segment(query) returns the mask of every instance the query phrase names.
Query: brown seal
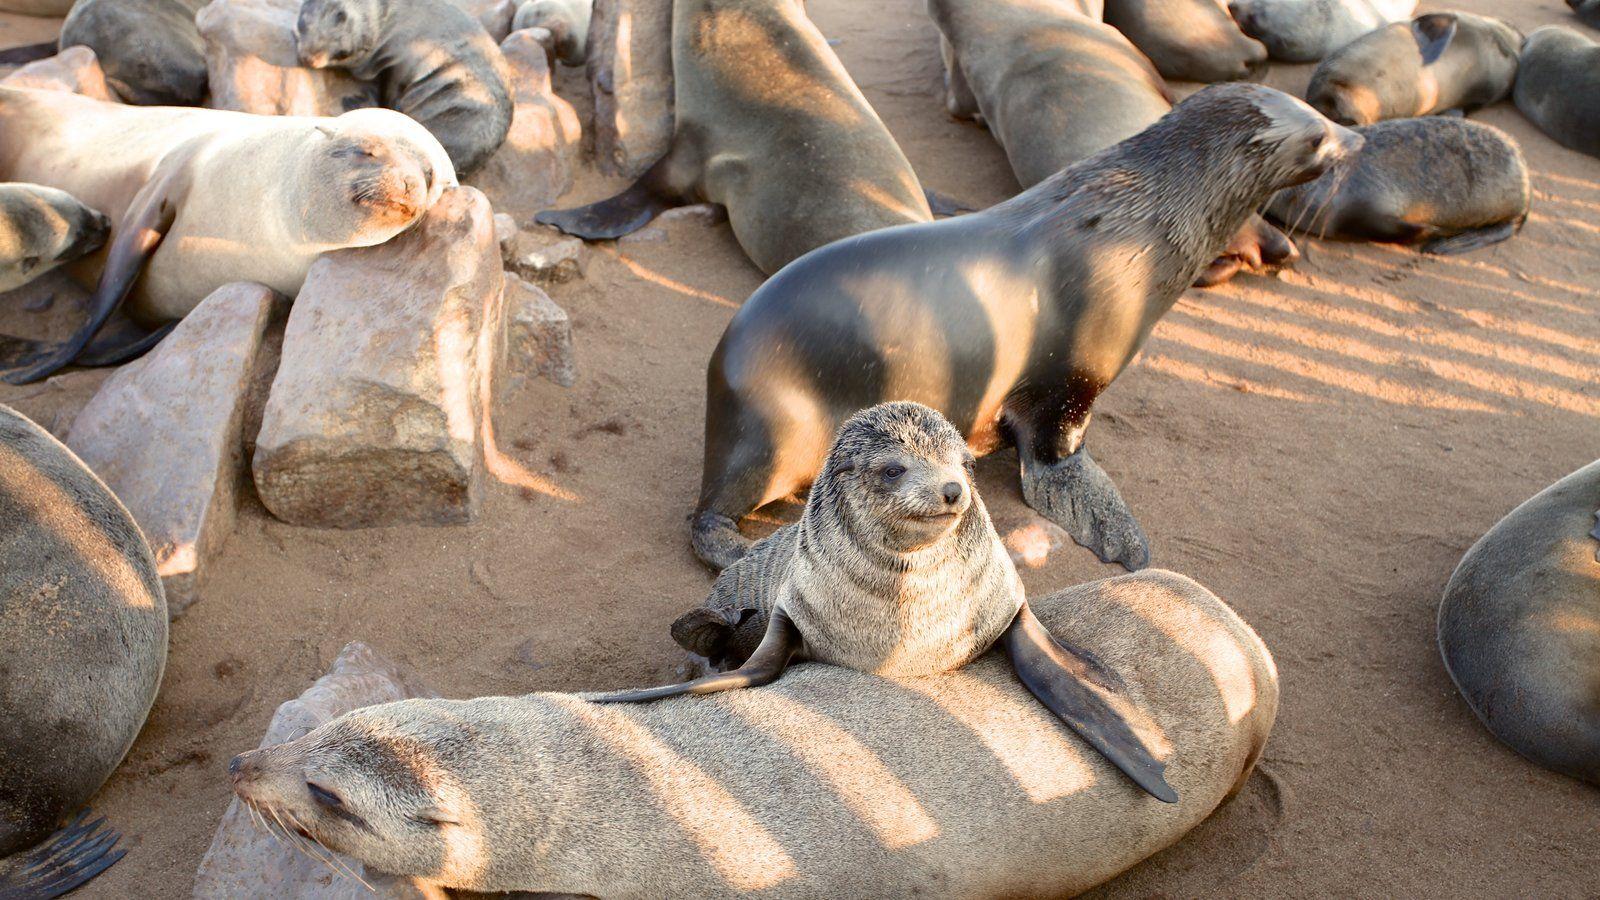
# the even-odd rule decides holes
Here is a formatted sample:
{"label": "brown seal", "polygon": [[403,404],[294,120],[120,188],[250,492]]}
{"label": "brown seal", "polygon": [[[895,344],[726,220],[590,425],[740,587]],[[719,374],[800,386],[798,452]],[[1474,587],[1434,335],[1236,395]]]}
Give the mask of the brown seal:
{"label": "brown seal", "polygon": [[1122,32],[1152,61],[1163,76],[1179,80],[1209,82],[1245,79],[1260,71],[1269,57],[1265,46],[1244,34],[1217,0],[1105,0],[1104,21]]}

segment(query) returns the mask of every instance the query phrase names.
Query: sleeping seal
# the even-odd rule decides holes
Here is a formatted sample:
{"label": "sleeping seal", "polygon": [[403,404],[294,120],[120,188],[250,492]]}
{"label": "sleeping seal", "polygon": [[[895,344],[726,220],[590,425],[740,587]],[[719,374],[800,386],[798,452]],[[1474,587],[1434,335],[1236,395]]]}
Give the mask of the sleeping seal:
{"label": "sleeping seal", "polygon": [[12,290],[62,265],[94,251],[104,244],[110,230],[110,219],[63,191],[32,184],[0,183],[0,292]]}
{"label": "sleeping seal", "polygon": [[1463,119],[1431,117],[1388,121],[1354,129],[1366,140],[1359,152],[1312,182],[1278,192],[1267,211],[1279,223],[1317,236],[1404,243],[1422,243],[1423,253],[1460,253],[1509,239],[1520,229],[1528,215],[1531,193],[1528,167],[1516,142],[1496,128]]}
{"label": "sleeping seal", "polygon": [[457,174],[464,178],[478,169],[502,144],[511,126],[510,70],[498,46],[478,21],[448,0],[305,0],[299,11],[295,31],[298,53],[302,64],[314,69],[330,67],[347,70],[358,80],[378,84],[383,106],[406,114],[427,128],[445,148]]}
{"label": "sleeping seal", "polygon": [[289,297],[297,294],[311,263],[320,254],[337,248],[378,245],[411,226],[456,179],[448,157],[428,132],[410,118],[389,110],[361,109],[333,118],[262,116],[221,110],[123,106],[63,92],[0,88],[0,169],[20,179],[62,188],[110,217],[114,224],[109,251],[90,305],[90,320],[62,345],[37,345],[0,363],[20,367],[4,376],[14,384],[37,380],[78,359],[88,346],[91,361],[115,361],[145,349],[164,332],[158,330],[103,350],[88,344],[126,297],[126,310],[144,326],[176,322],[219,286],[236,281],[258,281]]}
{"label": "sleeping seal", "polygon": [[1470,112],[1509,96],[1516,78],[1522,35],[1502,20],[1461,13],[1428,13],[1405,23],[1396,23],[1371,31],[1325,58],[1314,70],[1305,96],[1312,106],[1340,124],[1363,125],[1387,119],[1411,117],[1453,111]]}
{"label": "sleeping seal", "polygon": [[1267,50],[1261,43],[1244,35],[1217,0],[1105,0],[1104,21],[1122,32],[1149,58],[1164,77],[1180,80],[1210,82],[1245,79],[1261,69],[1267,61]]}
{"label": "sleeping seal", "polygon": [[1311,62],[1319,60],[1378,27],[1410,19],[1418,0],[1233,0],[1228,5],[1229,11],[1243,32],[1266,46],[1271,58],[1288,62]]}
{"label": "sleeping seal", "polygon": [[0,405],[0,665],[0,845],[0,897],[28,900],[57,896],[78,887],[120,859],[116,832],[79,819],[57,832],[65,819],[83,806],[123,759],[148,715],[162,677],[167,648],[167,607],[151,551],[127,510],[71,451],[24,417]]}
{"label": "sleeping seal", "polygon": [[841,427],[810,495],[801,522],[781,529],[720,575],[709,605],[680,618],[673,628],[675,639],[697,629],[695,644],[714,643],[754,613],[763,621],[764,637],[739,670],[684,683],[605,697],[602,702],[636,702],[770,684],[797,658],[829,663],[893,678],[919,677],[959,669],[999,642],[1023,682],[1038,699],[1145,790],[1167,803],[1178,801],[1150,748],[1143,744],[1128,719],[1130,709],[1113,674],[1097,671],[1090,656],[1045,631],[1027,605],[1021,582],[972,482],[973,457],[959,432],[935,411],[914,402],[882,404],[854,415]]}
{"label": "sleeping seal", "polygon": [[549,891],[611,898],[726,897],[997,897],[1063,896],[1086,891],[1176,841],[1242,786],[1265,744],[1278,705],[1277,679],[1269,653],[1249,627],[1204,588],[1177,574],[1148,572],[1067,589],[1034,602],[1041,622],[1123,676],[1122,687],[1142,708],[1141,733],[1160,745],[1179,804],[1153,802],[1080,742],[1030,696],[996,652],[956,672],[916,679],[887,679],[836,666],[802,663],[769,687],[639,705],[599,705],[569,694],[390,703],[352,712],[292,742],[243,754],[229,765],[235,793],[253,808],[374,869],[420,878],[426,885],[481,891]]}
{"label": "sleeping seal", "polygon": [[18,65],[42,59],[75,46],[86,46],[95,53],[110,86],[123,101],[141,105],[198,105],[206,98],[208,83],[203,41],[194,20],[202,0],[78,0],[66,14],[58,40],[0,50],[0,65]]}
{"label": "sleeping seal", "polygon": [[617,196],[576,209],[540,212],[536,221],[588,239],[614,239],[638,229],[666,208],[693,202],[713,202],[726,206],[733,234],[748,257],[769,275],[806,252],[840,238],[894,225],[929,221],[933,216],[919,182],[905,156],[796,0],[679,0],[673,6],[673,59],[676,126],[671,149],[638,182]]}
{"label": "sleeping seal", "polygon": [[1600,157],[1600,45],[1572,29],[1560,26],[1547,26],[1533,32],[1522,47],[1519,72],[1514,91],[1514,100],[1518,109],[1544,133],[1570,149]]}
{"label": "sleeping seal", "polygon": [[980,213],[850,237],[804,256],[763,284],[733,317],[708,366],[703,479],[692,527],[695,553],[717,570],[741,557],[748,545],[735,524],[753,509],[805,487],[816,476],[837,426],[857,410],[893,399],[915,400],[941,411],[981,454],[1008,440],[1019,449],[1024,499],[1104,560],[1137,569],[1149,559],[1146,539],[1110,478],[1088,455],[1083,439],[1094,401],[1134,356],[1157,321],[1276,190],[1314,178],[1360,145],[1359,136],[1324,119],[1300,101],[1261,85],[1233,84],[1203,88],[1142,132]]}
{"label": "sleeping seal", "polygon": [[1438,642],[1448,673],[1474,712],[1497,738],[1540,766],[1600,785],[1600,592],[1600,460],[1560,480],[1510,512],[1467,551],[1447,586],[1438,616]]}

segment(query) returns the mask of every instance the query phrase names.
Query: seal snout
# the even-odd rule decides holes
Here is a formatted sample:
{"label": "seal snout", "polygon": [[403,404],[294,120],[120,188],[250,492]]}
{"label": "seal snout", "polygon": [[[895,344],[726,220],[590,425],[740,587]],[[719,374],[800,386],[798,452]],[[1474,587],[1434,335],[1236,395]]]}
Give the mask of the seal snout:
{"label": "seal snout", "polygon": [[964,485],[958,481],[949,481],[944,484],[941,489],[941,494],[947,506],[955,506],[962,498],[965,491]]}

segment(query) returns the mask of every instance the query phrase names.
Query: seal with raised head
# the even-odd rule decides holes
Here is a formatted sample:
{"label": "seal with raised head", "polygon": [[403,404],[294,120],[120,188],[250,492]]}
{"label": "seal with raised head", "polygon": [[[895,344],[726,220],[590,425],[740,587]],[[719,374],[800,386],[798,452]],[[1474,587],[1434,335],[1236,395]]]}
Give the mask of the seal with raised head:
{"label": "seal with raised head", "polygon": [[539,212],[537,220],[586,239],[613,239],[639,229],[665,209],[696,201],[725,205],[734,236],[749,258],[769,275],[802,254],[840,238],[894,225],[931,221],[932,215],[925,193],[904,154],[797,0],[681,0],[673,4],[674,137],[669,152],[625,192],[585,207]]}
{"label": "seal with raised head", "polygon": [[588,48],[588,37],[592,14],[593,0],[528,0],[518,7],[512,22],[513,30],[535,29],[535,38],[552,55],[566,65],[577,66],[586,63]]}
{"label": "seal with raised head", "polygon": [[1164,77],[1187,81],[1214,82],[1245,79],[1259,71],[1267,63],[1267,50],[1260,42],[1245,35],[1217,0],[1105,0],[1104,21],[1122,32],[1150,59]]}
{"label": "seal with raised head", "polygon": [[63,92],[0,88],[0,169],[20,179],[62,188],[110,217],[114,224],[109,250],[91,301],[89,321],[62,345],[36,345],[10,362],[17,368],[4,377],[15,384],[39,379],[72,362],[116,361],[147,349],[163,332],[111,333],[91,348],[90,342],[120,306],[144,327],[176,322],[219,286],[236,281],[258,281],[289,297],[296,295],[314,258],[333,249],[378,245],[411,226],[457,178],[440,143],[411,118],[386,109],[360,109],[334,118],[263,116],[221,110],[123,106]]}
{"label": "seal with raised head", "polygon": [[1418,0],[1230,0],[1229,11],[1243,32],[1265,45],[1271,58],[1288,62],[1304,63],[1317,61],[1376,28],[1410,19]]}
{"label": "seal with raised head", "polygon": [[1052,635],[1067,636],[1123,680],[1120,686],[1140,707],[1139,732],[1162,751],[1179,804],[1158,804],[1134,787],[1037,704],[996,653],[955,672],[918,679],[887,679],[836,666],[801,663],[768,688],[636,705],[600,705],[566,693],[463,700],[412,700],[359,709],[292,742],[243,754],[229,765],[235,793],[255,809],[376,870],[418,878],[430,886],[486,891],[544,891],[612,898],[703,897],[897,897],[929,892],[951,897],[1062,896],[1083,892],[1174,842],[1243,786],[1268,737],[1279,699],[1271,655],[1247,625],[1202,586],[1173,573],[1149,572],[1069,588],[1033,604]]}
{"label": "seal with raised head", "polygon": [[347,69],[357,79],[378,84],[383,106],[406,114],[427,128],[444,146],[458,175],[465,178],[480,167],[502,144],[511,126],[510,70],[498,46],[478,21],[449,0],[305,0],[299,11],[295,31],[299,58],[306,67]]}
{"label": "seal with raised head", "polygon": [[1513,510],[1469,549],[1449,581],[1438,614],[1438,642],[1448,673],[1474,712],[1497,738],[1540,766],[1600,785],[1600,586],[1600,460],[1565,477]]}
{"label": "seal with raised head", "polygon": [[167,652],[167,608],[153,556],[133,518],[98,478],[66,447],[20,414],[0,405],[0,667],[0,882],[0,897],[34,899],[62,895],[94,877],[121,857],[115,832],[79,818],[57,831],[101,786],[125,756],[148,715],[161,680]]}
{"label": "seal with raised head", "polygon": [[[948,86],[964,86],[971,103],[952,98],[951,111],[981,120],[1003,147],[1019,185],[1028,189],[1072,164],[1140,132],[1170,110],[1174,99],[1155,67],[1119,31],[1053,0],[928,0],[929,13],[940,30]],[[1291,239],[1255,215],[1226,250],[1199,278],[1202,286],[1228,281],[1240,268],[1267,268],[1291,264],[1299,254]]]}
{"label": "seal with raised head", "polygon": [[1382,122],[1354,129],[1365,139],[1361,150],[1314,181],[1278,192],[1271,202],[1267,214],[1285,226],[1318,236],[1401,243],[1421,243],[1425,253],[1459,253],[1507,240],[1519,230],[1528,216],[1531,194],[1529,171],[1519,147],[1510,136],[1488,125],[1457,118],[1427,117]]}
{"label": "seal with raised head", "polygon": [[36,184],[0,183],[0,292],[12,290],[60,266],[94,251],[103,245],[110,231],[110,223],[106,216],[82,203],[66,192]]}
{"label": "seal with raised head", "polygon": [[1544,133],[1570,149],[1600,157],[1600,44],[1572,29],[1561,26],[1549,26],[1534,30],[1521,49],[1519,72],[1513,94],[1517,108]]}
{"label": "seal with raised head", "polygon": [[756,508],[807,486],[819,470],[836,427],[856,411],[889,400],[913,400],[937,409],[962,432],[975,452],[986,453],[1008,440],[1019,450],[1024,499],[1100,557],[1136,569],[1148,561],[1147,541],[1109,476],[1089,456],[1083,441],[1093,403],[1138,351],[1157,321],[1275,191],[1316,177],[1359,146],[1360,138],[1281,92],[1253,84],[1227,84],[1203,88],[1141,133],[1066,169],[1006,202],[962,217],[878,231],[839,241],[799,259],[762,285],[735,313],[708,367],[704,469],[692,530],[695,551],[718,570],[738,559],[748,546],[735,523]]}
{"label": "seal with raised head", "polygon": [[1384,120],[1453,112],[1467,113],[1508,97],[1516,80],[1522,36],[1512,25],[1498,19],[1457,12],[1427,14],[1375,29],[1326,57],[1314,70],[1306,94],[1308,102],[1331,119],[1344,125],[1364,125]]}

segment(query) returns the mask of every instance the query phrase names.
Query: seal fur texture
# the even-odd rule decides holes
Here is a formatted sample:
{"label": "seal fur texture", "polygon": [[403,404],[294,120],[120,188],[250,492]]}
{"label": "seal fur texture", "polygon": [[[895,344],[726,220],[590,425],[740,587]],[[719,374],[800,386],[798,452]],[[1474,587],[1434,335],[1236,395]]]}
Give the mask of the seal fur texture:
{"label": "seal fur texture", "polygon": [[1151,60],[1164,77],[1188,81],[1213,82],[1245,79],[1259,71],[1267,62],[1267,50],[1261,43],[1245,35],[1217,0],[1105,0],[1104,21],[1119,30]]}
{"label": "seal fur texture", "polygon": [[1529,171],[1517,142],[1496,128],[1459,118],[1429,117],[1381,122],[1355,129],[1366,140],[1358,153],[1312,182],[1278,192],[1268,207],[1268,214],[1281,223],[1317,236],[1421,244],[1425,252],[1462,252],[1511,238],[1527,218],[1531,196]]}
{"label": "seal fur texture", "polygon": [[1371,31],[1388,24],[1408,20],[1416,8],[1417,0],[1233,0],[1228,5],[1230,13],[1245,34],[1263,43],[1273,59],[1300,63],[1317,61]]}
{"label": "seal fur texture", "polygon": [[429,130],[444,147],[458,175],[465,177],[478,169],[500,147],[509,131],[512,115],[509,67],[497,45],[477,20],[448,0],[305,0],[296,21],[296,39],[300,61],[309,68],[344,68],[359,80],[379,84],[382,105],[410,116]]}
{"label": "seal fur texture", "polygon": [[952,896],[1044,896],[1086,891],[1175,841],[1241,787],[1264,746],[1278,705],[1277,679],[1269,653],[1248,626],[1204,588],[1179,575],[1154,571],[1074,587],[1034,602],[1054,634],[1071,634],[1110,668],[1126,673],[1126,688],[1151,714],[1144,728],[1169,751],[1168,768],[1184,799],[1176,806],[1154,802],[1138,791],[1038,705],[995,652],[954,673],[909,680],[887,679],[835,666],[802,664],[768,688],[634,705],[599,705],[562,693],[456,701],[408,701],[355,711],[294,742],[244,754],[230,767],[236,793],[259,809],[288,816],[319,841],[374,868],[458,889],[568,892],[614,898],[770,896],[906,896],[921,890]]}
{"label": "seal fur texture", "polygon": [[1438,615],[1438,643],[1449,674],[1474,712],[1497,738],[1540,766],[1600,785],[1600,582],[1600,460],[1565,477],[1516,508],[1484,535],[1465,555],[1448,583]]}
{"label": "seal fur texture", "polygon": [[589,30],[591,21],[593,0],[528,0],[518,7],[512,23],[512,30],[539,29],[536,36],[542,46],[563,63],[570,66],[583,65],[587,59]]}
{"label": "seal fur texture", "polygon": [[110,221],[106,216],[82,203],[66,192],[34,184],[0,183],[0,292],[12,290],[60,266],[94,251],[103,245],[110,231]]}
{"label": "seal fur texture", "polygon": [[[146,719],[161,680],[167,651],[167,610],[152,553],[130,515],[105,486],[67,448],[22,415],[0,405],[0,579],[0,721],[0,859],[38,845],[96,792],[124,757]],[[75,879],[89,877],[121,855],[109,853],[114,834],[103,833],[70,868],[72,878],[52,884],[46,874],[28,875],[0,860],[0,896],[53,896]]]}
{"label": "seal fur texture", "polygon": [[1570,149],[1600,157],[1600,44],[1572,29],[1561,26],[1547,26],[1533,32],[1522,47],[1519,73],[1514,90],[1514,101],[1519,110],[1543,132]]}
{"label": "seal fur texture", "polygon": [[1407,23],[1395,23],[1372,31],[1325,58],[1314,70],[1305,96],[1312,106],[1342,125],[1364,125],[1388,119],[1412,117],[1452,111],[1470,112],[1509,96],[1517,73],[1522,34],[1500,19],[1453,12],[1424,14]]}
{"label": "seal fur texture", "polygon": [[200,105],[208,91],[208,75],[204,53],[204,43],[194,20],[202,0],[78,0],[64,21],[58,45],[64,49],[79,44],[93,49],[113,90],[126,102],[142,105]]}

